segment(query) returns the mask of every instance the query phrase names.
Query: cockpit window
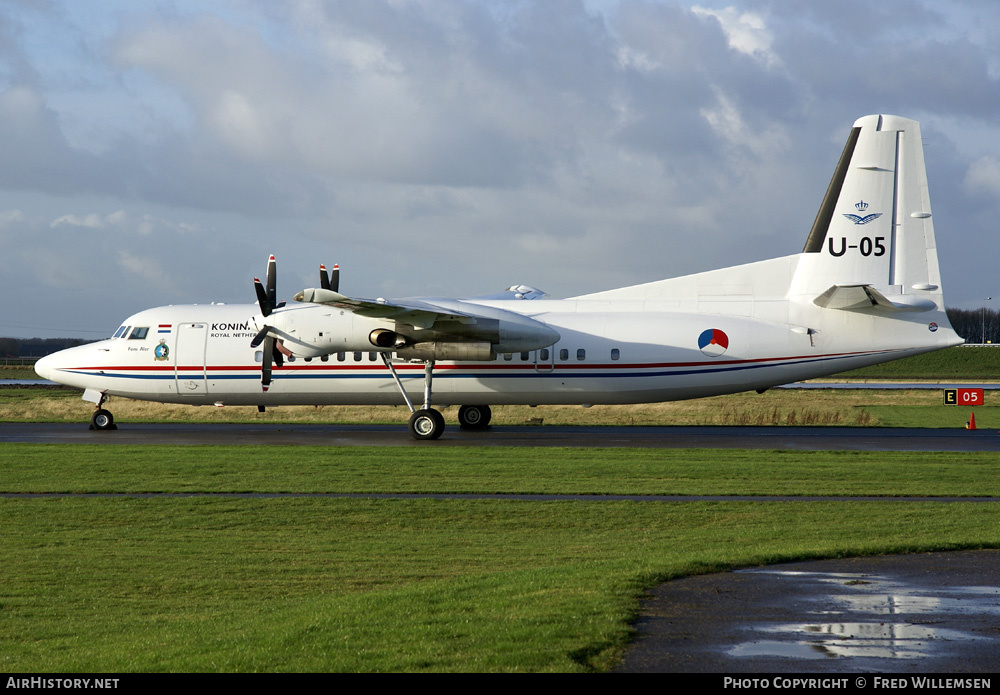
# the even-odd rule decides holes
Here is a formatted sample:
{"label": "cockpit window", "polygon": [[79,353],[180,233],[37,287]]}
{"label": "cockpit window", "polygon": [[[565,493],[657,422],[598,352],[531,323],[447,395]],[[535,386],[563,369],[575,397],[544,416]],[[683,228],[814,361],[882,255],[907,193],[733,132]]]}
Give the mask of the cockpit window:
{"label": "cockpit window", "polygon": [[149,328],[147,327],[135,327],[129,336],[129,340],[138,340],[145,339],[147,335]]}
{"label": "cockpit window", "polygon": [[117,338],[121,337],[126,334],[130,327],[123,325],[116,331],[112,337]]}

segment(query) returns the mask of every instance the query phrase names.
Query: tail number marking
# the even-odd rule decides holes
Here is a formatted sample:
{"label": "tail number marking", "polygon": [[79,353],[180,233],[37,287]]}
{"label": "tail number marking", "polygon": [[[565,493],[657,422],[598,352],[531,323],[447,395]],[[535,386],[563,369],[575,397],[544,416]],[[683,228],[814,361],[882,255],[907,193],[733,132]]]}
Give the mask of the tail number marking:
{"label": "tail number marking", "polygon": [[859,251],[861,255],[867,257],[873,255],[877,257],[885,254],[886,250],[884,243],[885,237],[869,237],[865,236],[860,239],[858,244],[848,245],[846,237],[841,237],[841,242],[839,251],[835,249],[835,242],[832,237],[828,239],[828,243],[829,253],[835,257],[841,257],[850,249],[855,249]]}

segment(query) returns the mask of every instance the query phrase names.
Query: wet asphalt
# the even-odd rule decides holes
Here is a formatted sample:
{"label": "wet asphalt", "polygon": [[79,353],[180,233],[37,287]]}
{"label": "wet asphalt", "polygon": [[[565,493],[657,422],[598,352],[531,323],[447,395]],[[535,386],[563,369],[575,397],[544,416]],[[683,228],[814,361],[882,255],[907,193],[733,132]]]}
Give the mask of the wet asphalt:
{"label": "wet asphalt", "polygon": [[996,673],[1000,656],[1000,549],[802,562],[685,578],[665,583],[651,592],[636,625],[637,639],[616,672],[789,673]]}

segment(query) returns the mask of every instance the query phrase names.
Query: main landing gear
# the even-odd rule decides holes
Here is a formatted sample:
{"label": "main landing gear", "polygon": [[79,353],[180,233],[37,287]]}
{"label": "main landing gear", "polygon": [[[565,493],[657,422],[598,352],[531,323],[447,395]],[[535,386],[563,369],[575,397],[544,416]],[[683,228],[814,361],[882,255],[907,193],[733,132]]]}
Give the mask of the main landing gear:
{"label": "main landing gear", "polygon": [[[425,361],[424,403],[422,408],[416,409],[403,387],[387,353],[382,352],[381,357],[393,378],[411,413],[408,424],[411,435],[418,440],[431,440],[439,438],[445,430],[445,421],[441,413],[431,407],[434,360]],[[458,418],[461,429],[474,430],[486,429],[491,419],[491,409],[485,405],[466,405],[459,409]]]}
{"label": "main landing gear", "polygon": [[432,408],[424,408],[414,411],[411,415],[409,421],[409,428],[412,435],[415,439],[422,440],[438,439],[444,431],[445,425],[444,418],[439,411]]}
{"label": "main landing gear", "polygon": [[458,414],[458,420],[461,428],[468,430],[482,430],[487,428],[490,422],[492,415],[489,405],[465,405],[460,407]]}
{"label": "main landing gear", "polygon": [[411,412],[411,416],[408,423],[411,434],[417,440],[430,440],[439,438],[443,432],[445,427],[444,419],[440,412],[431,407],[432,384],[434,361],[430,360],[425,361],[424,406],[420,409],[415,409],[411,400],[403,387],[387,353],[379,353],[388,369],[407,405]]}

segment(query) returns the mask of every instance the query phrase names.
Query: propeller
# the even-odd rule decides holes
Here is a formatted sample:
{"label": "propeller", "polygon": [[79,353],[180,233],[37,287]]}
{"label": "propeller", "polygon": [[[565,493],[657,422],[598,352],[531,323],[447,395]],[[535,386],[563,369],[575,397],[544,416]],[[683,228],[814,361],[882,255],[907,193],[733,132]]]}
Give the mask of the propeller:
{"label": "propeller", "polygon": [[335,264],[329,275],[327,273],[326,265],[321,264],[320,269],[320,282],[321,288],[334,291],[335,292],[339,292],[339,277],[340,271],[339,264]]}
{"label": "propeller", "polygon": [[[272,368],[272,361],[280,369],[283,365],[283,358],[276,339],[272,334],[273,326],[265,324],[252,340],[250,346],[255,349],[263,343],[263,352],[261,372],[261,380],[262,390],[266,392],[271,382]],[[264,318],[270,316],[274,309],[282,306],[277,303],[276,284],[276,261],[273,253],[269,258],[266,279],[267,284],[265,289],[259,278],[254,277],[254,285],[259,307]]]}
{"label": "propeller", "polygon": [[[263,391],[267,392],[272,378],[272,364],[279,368],[283,366],[283,350],[280,340],[274,336],[274,326],[266,323],[251,341],[250,346],[254,349],[262,345],[261,385]],[[262,314],[265,319],[285,303],[277,303],[276,282],[276,261],[273,253],[269,258],[266,277],[266,287],[258,278],[254,277],[254,286],[258,304]],[[320,269],[320,280],[322,288],[338,292],[340,268],[336,263],[328,274],[326,266],[321,264]]]}

